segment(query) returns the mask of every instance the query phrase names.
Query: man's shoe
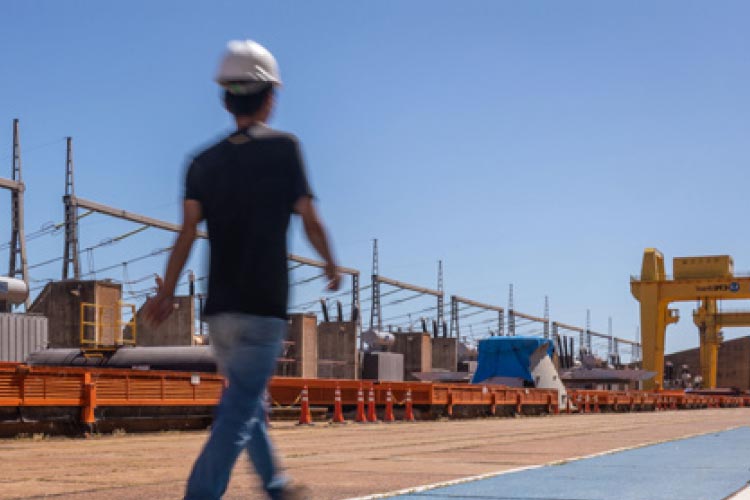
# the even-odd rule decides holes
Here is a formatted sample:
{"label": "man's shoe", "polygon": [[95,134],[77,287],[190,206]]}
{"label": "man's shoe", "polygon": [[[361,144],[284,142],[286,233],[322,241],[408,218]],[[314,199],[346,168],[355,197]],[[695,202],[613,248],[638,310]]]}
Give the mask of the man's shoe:
{"label": "man's shoe", "polygon": [[271,497],[275,500],[313,500],[311,490],[305,486],[300,484],[288,484],[281,489],[278,494]]}

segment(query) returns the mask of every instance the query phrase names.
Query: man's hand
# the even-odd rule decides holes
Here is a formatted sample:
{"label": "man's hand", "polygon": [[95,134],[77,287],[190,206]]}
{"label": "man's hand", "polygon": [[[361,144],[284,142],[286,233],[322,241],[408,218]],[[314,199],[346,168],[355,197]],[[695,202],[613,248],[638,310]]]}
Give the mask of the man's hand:
{"label": "man's hand", "polygon": [[183,223],[179,234],[170,254],[164,280],[160,276],[156,276],[157,295],[146,302],[143,310],[146,321],[156,326],[163,322],[171,313],[174,309],[174,295],[179,276],[189,256],[192,245],[196,237],[198,223],[203,219],[201,204],[196,200],[188,199],[183,202]]}
{"label": "man's hand", "polygon": [[156,274],[155,278],[156,282],[157,294],[153,297],[147,300],[143,308],[144,316],[147,322],[156,327],[160,325],[163,321],[167,319],[174,309],[174,299],[173,295],[168,293],[164,290],[162,278]]}
{"label": "man's hand", "polygon": [[325,270],[326,276],[329,281],[326,288],[329,291],[336,291],[340,288],[341,284],[341,275],[338,271],[337,267],[333,264],[327,264]]}
{"label": "man's hand", "polygon": [[308,239],[317,252],[326,262],[325,273],[328,280],[327,290],[331,291],[335,291],[339,289],[341,284],[341,276],[338,270],[333,257],[325,230],[316,210],[311,197],[307,196],[302,196],[295,204],[294,208],[295,212],[301,216],[305,232]]}

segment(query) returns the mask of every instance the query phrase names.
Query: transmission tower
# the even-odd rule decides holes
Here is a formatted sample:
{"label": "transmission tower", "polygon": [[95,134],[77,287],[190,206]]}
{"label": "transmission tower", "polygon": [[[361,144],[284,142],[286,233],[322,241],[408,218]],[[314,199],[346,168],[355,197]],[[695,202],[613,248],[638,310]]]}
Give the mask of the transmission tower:
{"label": "transmission tower", "polygon": [[[24,193],[25,187],[22,180],[22,170],[19,131],[19,119],[13,119],[13,128],[12,169],[11,179],[16,183],[16,187],[11,190],[11,216],[12,220],[11,228],[9,268],[8,276],[12,278],[20,277],[28,285],[28,265],[26,251],[26,242],[24,228]],[[24,304],[27,311],[31,302],[28,297]],[[8,312],[13,307],[8,303]]]}
{"label": "transmission tower", "polygon": [[589,309],[587,309],[586,314],[586,319],[585,340],[585,344],[587,348],[589,354],[593,354],[592,351],[591,328],[591,313]]}
{"label": "transmission tower", "polygon": [[66,166],[65,193],[63,199],[65,210],[65,235],[63,259],[63,266],[62,279],[66,280],[72,278],[76,280],[80,279],[79,245],[78,238],[78,234],[77,205],[75,200],[74,177],[74,169],[72,153],[72,138],[67,136],[66,140],[67,144]]}
{"label": "transmission tower", "polygon": [[372,303],[371,308],[370,329],[373,330],[382,331],[382,319],[380,299],[379,267],[378,244],[378,240],[374,238],[373,243],[372,282],[371,283]]}
{"label": "transmission tower", "polygon": [[544,317],[545,320],[543,326],[544,338],[549,340],[550,336],[550,317],[549,304],[549,300],[548,296],[545,296]]}

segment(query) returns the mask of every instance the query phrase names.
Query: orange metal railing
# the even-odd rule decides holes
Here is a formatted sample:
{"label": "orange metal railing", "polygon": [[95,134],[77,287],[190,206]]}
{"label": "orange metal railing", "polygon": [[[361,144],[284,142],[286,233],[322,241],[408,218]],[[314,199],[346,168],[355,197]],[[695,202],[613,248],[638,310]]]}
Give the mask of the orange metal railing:
{"label": "orange metal railing", "polygon": [[[417,382],[385,382],[275,377],[270,383],[269,392],[274,405],[297,406],[302,388],[307,385],[310,405],[332,407],[334,402],[336,388],[340,389],[342,405],[355,407],[359,388],[374,391],[376,405],[385,406],[389,389],[395,405],[403,405],[410,390],[414,406],[431,408],[452,416],[456,407],[471,407],[486,414],[493,414],[501,406],[516,413],[523,413],[531,407],[550,413],[569,412],[585,413],[623,411],[645,411],[750,406],[750,396],[719,396],[697,395],[676,391],[611,391],[569,390],[570,405],[560,409],[557,404],[558,396],[556,390],[514,388],[498,386]],[[225,384],[224,378],[214,374],[162,371],[148,371],[69,367],[34,367],[13,363],[0,363],[0,407],[80,407],[82,423],[90,424],[96,421],[94,410],[98,407],[123,406],[212,406],[217,404]]]}

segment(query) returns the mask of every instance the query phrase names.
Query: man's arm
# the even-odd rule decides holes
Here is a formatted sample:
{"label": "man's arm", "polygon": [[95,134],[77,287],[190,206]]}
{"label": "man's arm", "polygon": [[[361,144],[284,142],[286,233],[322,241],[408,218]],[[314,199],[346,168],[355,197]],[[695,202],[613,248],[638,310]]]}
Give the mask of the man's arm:
{"label": "man's arm", "polygon": [[174,294],[180,274],[190,254],[192,246],[197,234],[197,227],[202,219],[202,211],[200,203],[196,200],[186,199],[183,204],[183,224],[169,257],[164,279],[157,278],[158,291],[156,296],[147,303],[144,310],[147,320],[157,325],[165,320],[173,310],[173,302]]}
{"label": "man's arm", "polygon": [[294,205],[295,212],[301,216],[305,232],[309,241],[326,264],[325,272],[329,281],[328,290],[336,290],[340,287],[341,278],[334,259],[332,253],[327,235],[313,202],[311,196],[301,196]]}

